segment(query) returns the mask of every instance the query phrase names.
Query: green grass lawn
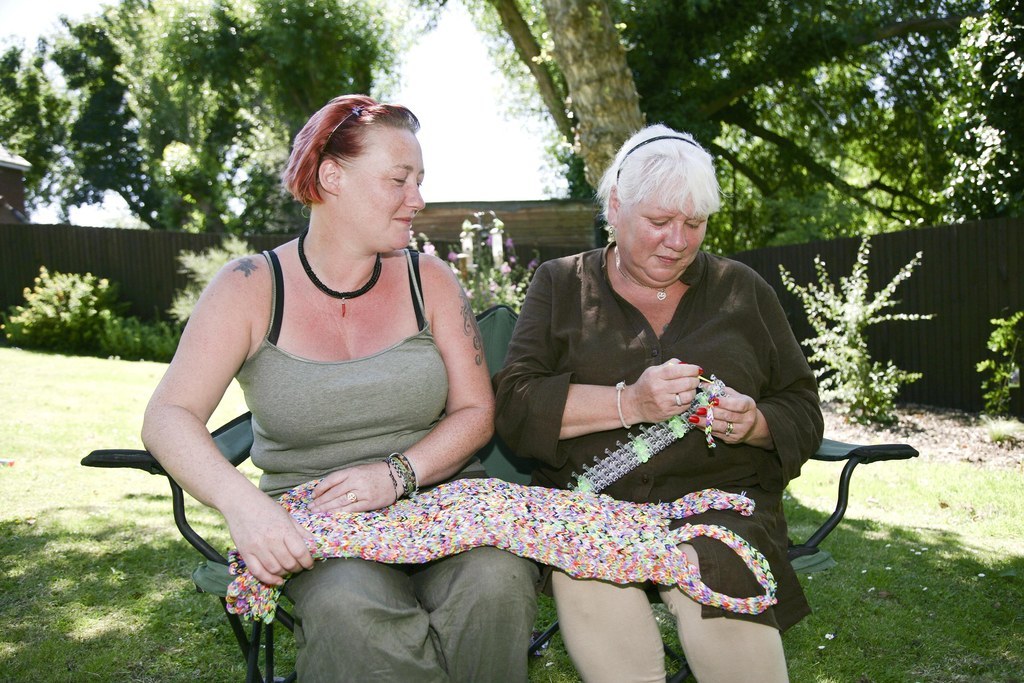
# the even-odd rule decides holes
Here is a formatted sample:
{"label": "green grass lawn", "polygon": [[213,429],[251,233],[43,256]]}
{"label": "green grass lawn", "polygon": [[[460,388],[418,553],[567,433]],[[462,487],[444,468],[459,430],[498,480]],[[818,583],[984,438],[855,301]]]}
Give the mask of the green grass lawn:
{"label": "green grass lawn", "polygon": [[[0,681],[241,681],[244,670],[217,600],[195,593],[189,576],[199,557],[178,535],[170,515],[170,495],[164,480],[135,470],[99,470],[79,466],[80,458],[96,448],[138,447],[143,407],[165,367],[159,364],[63,356],[0,348],[0,460],[14,460],[0,475]],[[823,543],[840,564],[825,572],[801,576],[815,613],[784,635],[792,680],[849,683],[920,681],[1024,682],[1024,472],[918,461],[865,465],[857,471],[846,521]],[[791,488],[788,506],[794,536],[803,539],[833,506],[838,468],[811,462]],[[531,663],[531,680],[567,683],[577,679],[557,637],[546,653]],[[216,514],[195,504],[190,511],[200,530],[225,547],[229,542]],[[245,410],[239,392],[233,387],[210,424],[214,427]],[[281,666],[290,664],[294,647],[286,633],[278,637]],[[551,603],[543,598],[541,621],[551,619]]]}

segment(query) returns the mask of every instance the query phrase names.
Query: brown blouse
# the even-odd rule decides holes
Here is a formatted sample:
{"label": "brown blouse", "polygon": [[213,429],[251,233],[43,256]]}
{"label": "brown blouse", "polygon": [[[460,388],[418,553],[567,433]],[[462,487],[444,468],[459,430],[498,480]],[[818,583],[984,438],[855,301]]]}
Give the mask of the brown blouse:
{"label": "brown blouse", "polygon": [[[756,501],[756,513],[747,519],[733,512],[708,512],[685,522],[720,524],[732,529],[766,555],[778,584],[779,605],[758,616],[748,617],[705,606],[703,615],[750,618],[785,630],[811,611],[787,558],[788,532],[782,506],[782,492],[821,443],[823,427],[815,380],[772,288],[748,266],[701,252],[680,279],[689,286],[668,326],[659,337],[641,313],[614,292],[606,276],[606,250],[599,249],[543,263],[534,275],[513,336],[504,368],[495,377],[498,433],[518,455],[538,460],[534,484],[568,489],[583,466],[626,439],[627,429],[616,429],[563,440],[558,438],[570,383],[612,386],[619,382],[634,383],[646,368],[674,358],[697,365],[757,402],[774,439],[775,450],[719,442],[715,449],[707,448],[702,431],[695,430],[610,486],[604,493],[621,500],[648,502],[674,500],[690,492],[712,487],[746,494]],[[718,541],[699,538],[691,542],[699,554],[702,577],[711,588],[738,598],[761,593],[750,572],[733,552]]]}

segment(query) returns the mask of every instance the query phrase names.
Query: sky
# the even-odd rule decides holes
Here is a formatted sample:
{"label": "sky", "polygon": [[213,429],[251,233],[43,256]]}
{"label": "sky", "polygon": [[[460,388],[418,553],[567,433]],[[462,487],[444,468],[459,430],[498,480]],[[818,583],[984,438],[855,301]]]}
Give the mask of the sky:
{"label": "sky", "polygon": [[[436,29],[422,38],[403,60],[400,91],[391,100],[410,107],[421,121],[420,142],[423,150],[426,173],[423,190],[426,202],[528,200],[545,199],[552,178],[544,170],[544,142],[541,123],[506,120],[501,103],[506,86],[503,77],[498,73],[460,3],[448,2]],[[77,18],[94,13],[109,0],[0,0],[0,38],[15,35],[31,47],[37,36],[57,30],[59,15]],[[72,224],[87,225],[113,224],[128,213],[121,201],[107,201],[105,206],[72,210]],[[45,207],[32,214],[33,221],[43,223],[56,221],[56,212]]]}

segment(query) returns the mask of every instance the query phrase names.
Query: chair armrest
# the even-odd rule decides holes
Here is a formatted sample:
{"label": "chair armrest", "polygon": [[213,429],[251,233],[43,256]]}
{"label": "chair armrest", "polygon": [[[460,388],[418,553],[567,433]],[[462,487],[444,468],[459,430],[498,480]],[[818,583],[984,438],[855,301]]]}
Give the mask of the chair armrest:
{"label": "chair armrest", "polygon": [[[167,477],[172,493],[172,509],[176,526],[184,538],[209,561],[227,565],[227,560],[191,527],[186,518],[185,498],[183,489],[164,469],[152,454],[145,450],[131,449],[102,449],[93,451],[80,461],[83,466],[113,468],[132,468]],[[214,441],[223,456],[236,467],[248,459],[253,440],[251,414],[247,412],[239,416],[212,432]]]}
{"label": "chair armrest", "polygon": [[106,468],[133,468],[159,475],[167,476],[166,472],[155,458],[148,451],[137,449],[101,449],[92,451],[80,461],[83,466]]}
{"label": "chair armrest", "polygon": [[917,450],[906,444],[892,444],[866,445],[852,444],[826,438],[812,458],[813,460],[838,462],[856,457],[858,461],[865,464],[879,461],[908,459],[919,455]]}
{"label": "chair armrest", "polygon": [[905,460],[919,455],[917,450],[907,444],[892,444],[870,445],[851,444],[826,438],[811,459],[826,462],[845,462],[840,478],[837,494],[837,503],[833,512],[805,542],[797,545],[791,545],[788,552],[790,559],[811,555],[820,552],[818,546],[840,522],[844,516],[848,506],[850,483],[854,469],[860,464],[894,460]]}

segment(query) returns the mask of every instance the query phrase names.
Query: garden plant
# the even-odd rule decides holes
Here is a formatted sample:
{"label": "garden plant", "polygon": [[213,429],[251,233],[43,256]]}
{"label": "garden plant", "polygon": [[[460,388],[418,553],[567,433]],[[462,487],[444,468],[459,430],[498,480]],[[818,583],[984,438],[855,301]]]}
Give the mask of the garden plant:
{"label": "garden plant", "polygon": [[839,278],[838,288],[831,280],[824,261],[817,256],[813,262],[819,282],[799,285],[788,270],[780,266],[781,281],[787,290],[797,295],[802,303],[815,336],[802,342],[811,352],[809,360],[819,381],[819,390],[822,401],[835,401],[840,412],[853,422],[886,424],[893,420],[893,407],[900,387],[920,378],[920,374],[899,369],[891,361],[881,362],[871,358],[868,348],[866,330],[869,326],[885,321],[911,321],[931,319],[931,314],[898,313],[884,312],[897,304],[893,297],[898,286],[910,276],[923,257],[921,251],[882,289],[871,296],[868,269],[870,250],[869,237],[861,239],[852,273]]}

